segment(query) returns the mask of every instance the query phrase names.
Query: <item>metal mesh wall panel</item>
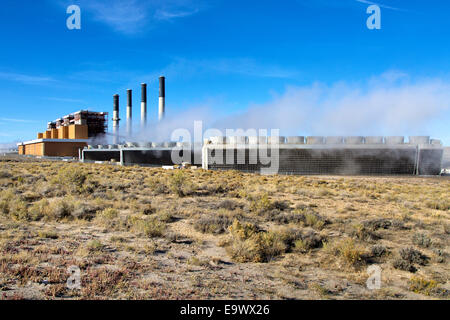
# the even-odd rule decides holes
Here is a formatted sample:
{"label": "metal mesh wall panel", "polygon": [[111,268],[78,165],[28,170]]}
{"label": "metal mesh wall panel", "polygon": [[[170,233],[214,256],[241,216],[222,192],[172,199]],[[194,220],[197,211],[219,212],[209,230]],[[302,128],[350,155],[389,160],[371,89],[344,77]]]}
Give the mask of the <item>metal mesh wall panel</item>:
{"label": "metal mesh wall panel", "polygon": [[[415,174],[417,159],[417,148],[413,146],[408,148],[293,148],[279,148],[279,168],[277,172],[281,174],[332,174],[353,175],[357,174],[366,175],[395,174]],[[233,149],[228,154],[223,150],[222,163],[214,163],[211,158],[215,155],[215,151],[212,147],[208,149],[208,168],[214,170],[224,170],[233,169],[248,172],[260,172],[261,168],[267,168],[271,165],[261,165],[259,153],[256,162],[254,152],[249,152],[249,148],[245,148],[245,164],[238,163],[239,155],[244,154],[243,150]],[[439,174],[442,150],[420,150],[420,174]],[[267,153],[271,156],[270,148]]]}

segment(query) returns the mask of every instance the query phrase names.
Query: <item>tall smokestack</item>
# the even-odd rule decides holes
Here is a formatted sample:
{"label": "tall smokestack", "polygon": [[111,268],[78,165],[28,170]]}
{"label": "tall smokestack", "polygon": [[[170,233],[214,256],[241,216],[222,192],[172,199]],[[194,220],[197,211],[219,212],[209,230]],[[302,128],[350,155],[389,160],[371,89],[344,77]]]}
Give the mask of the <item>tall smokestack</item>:
{"label": "tall smokestack", "polygon": [[160,121],[164,118],[165,112],[165,77],[163,76],[162,75],[159,79],[159,121]]}
{"label": "tall smokestack", "polygon": [[119,113],[119,95],[117,94],[116,93],[113,97],[113,142],[114,144],[118,144],[119,126],[119,120],[120,122]]}
{"label": "tall smokestack", "polygon": [[132,135],[132,91],[131,89],[127,89],[127,135],[130,136]]}
{"label": "tall smokestack", "polygon": [[141,85],[141,129],[143,129],[146,127],[147,119],[147,84],[143,83]]}

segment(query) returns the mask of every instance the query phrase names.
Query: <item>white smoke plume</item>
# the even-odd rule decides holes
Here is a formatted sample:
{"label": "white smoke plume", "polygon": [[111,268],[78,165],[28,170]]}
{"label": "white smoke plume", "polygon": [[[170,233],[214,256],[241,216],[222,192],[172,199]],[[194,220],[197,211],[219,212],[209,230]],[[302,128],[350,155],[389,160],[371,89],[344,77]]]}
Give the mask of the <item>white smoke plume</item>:
{"label": "white smoke plume", "polygon": [[[148,129],[135,135],[134,140],[143,141],[168,141],[172,131],[178,128],[192,129],[194,120],[203,120],[203,129],[216,128],[225,132],[225,128],[260,129],[280,129],[280,135],[430,135],[436,138],[450,138],[450,132],[444,132],[449,119],[450,103],[450,83],[439,79],[427,79],[411,80],[407,75],[397,72],[390,72],[374,77],[362,82],[339,82],[329,85],[318,83],[301,87],[288,87],[283,94],[273,97],[271,101],[264,104],[248,106],[243,112],[226,116],[217,113],[224,107],[214,104],[191,108],[181,113],[169,115],[162,123],[150,123]],[[122,133],[126,130],[122,127]]]}

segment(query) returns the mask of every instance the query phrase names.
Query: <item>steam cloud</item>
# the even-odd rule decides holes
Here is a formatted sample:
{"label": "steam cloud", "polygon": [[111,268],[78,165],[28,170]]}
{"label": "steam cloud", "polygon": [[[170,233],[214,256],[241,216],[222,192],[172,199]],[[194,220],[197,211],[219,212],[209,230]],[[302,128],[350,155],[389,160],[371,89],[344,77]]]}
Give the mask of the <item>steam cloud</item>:
{"label": "steam cloud", "polygon": [[[225,132],[225,128],[260,129],[280,129],[280,135],[431,135],[437,138],[450,138],[449,132],[444,132],[450,109],[450,83],[437,79],[429,79],[411,80],[408,75],[397,72],[388,72],[379,76],[371,78],[364,82],[340,82],[329,85],[318,83],[301,87],[288,87],[282,95],[274,96],[272,100],[264,104],[249,106],[244,112],[225,116],[216,113],[223,108],[219,105],[205,105],[188,109],[186,111],[169,116],[161,123],[150,123],[148,130],[137,134],[134,140],[145,141],[168,141],[173,130],[182,127],[192,132],[193,120],[203,120],[203,129],[216,128]],[[121,132],[126,131],[122,126]]]}

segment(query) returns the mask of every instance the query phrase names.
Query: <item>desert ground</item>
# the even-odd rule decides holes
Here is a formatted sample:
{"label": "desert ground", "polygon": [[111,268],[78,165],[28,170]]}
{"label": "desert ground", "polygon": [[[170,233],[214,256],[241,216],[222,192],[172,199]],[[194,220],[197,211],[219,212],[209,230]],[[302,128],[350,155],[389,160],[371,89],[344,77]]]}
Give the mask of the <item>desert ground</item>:
{"label": "desert ground", "polygon": [[[214,172],[200,169],[166,170],[134,166],[128,167],[106,164],[86,164],[13,157],[0,157],[0,299],[449,299],[450,179],[443,177],[264,176],[233,171]],[[368,268],[371,264],[381,267],[381,288],[368,290],[366,283],[369,277]],[[80,288],[67,288],[70,266],[80,268]]]}

